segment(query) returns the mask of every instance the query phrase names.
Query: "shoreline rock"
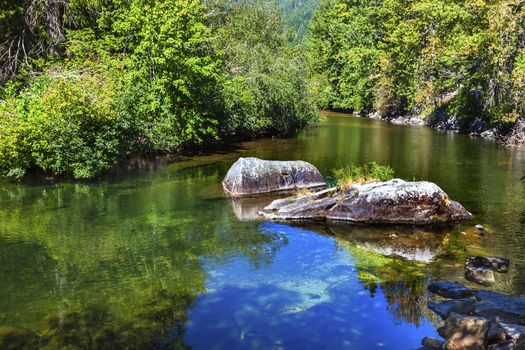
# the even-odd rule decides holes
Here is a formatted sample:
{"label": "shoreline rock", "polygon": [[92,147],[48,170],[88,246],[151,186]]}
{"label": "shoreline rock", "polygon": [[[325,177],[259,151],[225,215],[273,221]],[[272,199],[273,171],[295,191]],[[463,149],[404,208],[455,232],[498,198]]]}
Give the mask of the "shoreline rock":
{"label": "shoreline rock", "polygon": [[469,219],[472,215],[458,203],[449,199],[447,194],[435,184],[426,181],[412,182],[407,182],[400,179],[395,179],[385,182],[379,182],[360,184],[354,184],[350,189],[343,191],[333,188],[307,195],[276,200],[259,212],[262,217],[272,220],[301,220],[312,219],[334,221],[344,221],[356,223],[377,224],[415,224],[420,225],[444,223]]}
{"label": "shoreline rock", "polygon": [[485,349],[485,344],[490,325],[490,321],[482,317],[464,315],[452,312],[445,321],[443,333],[446,340],[445,345],[445,349],[450,350],[481,350]]}
{"label": "shoreline rock", "polygon": [[411,116],[403,117],[401,116],[393,119],[389,119],[390,123],[397,125],[404,125],[421,126],[425,126],[425,122],[423,119],[416,117]]}
{"label": "shoreline rock", "polygon": [[[516,297],[488,290],[473,290],[455,282],[434,282],[428,285],[428,291],[447,297],[475,296],[462,299],[440,301],[433,301],[428,304],[429,309],[435,312],[445,321],[445,325],[438,329],[438,333],[445,339],[444,349],[497,350],[525,350],[525,297]],[[509,268],[504,262],[503,266],[495,267],[501,269]],[[438,339],[435,343],[440,344]]]}
{"label": "shoreline rock", "polygon": [[441,282],[433,282],[428,285],[428,290],[432,293],[437,294],[445,298],[458,299],[474,296],[474,290],[466,287],[459,283],[455,282],[439,281]]}
{"label": "shoreline rock", "polygon": [[520,147],[525,145],[525,118],[519,118],[510,129],[500,126],[493,126],[489,125],[478,118],[471,121],[466,125],[462,125],[456,117],[447,115],[443,113],[437,113],[436,116],[432,116],[425,119],[409,115],[403,115],[392,118],[386,118],[376,111],[364,116],[371,119],[382,120],[398,125],[426,126],[434,129],[465,133],[473,137],[479,137],[488,141],[496,142],[508,146],[516,146]]}
{"label": "shoreline rock", "polygon": [[468,298],[466,299],[460,299],[448,300],[440,302],[433,301],[428,303],[428,308],[435,313],[444,320],[453,312],[463,314],[468,314],[474,310],[475,298]]}
{"label": "shoreline rock", "polygon": [[304,161],[276,161],[264,160],[253,157],[241,158],[234,163],[228,171],[222,183],[225,192],[231,196],[246,196],[265,193],[280,192],[300,189],[317,188],[327,186],[324,178],[316,167],[309,163]]}

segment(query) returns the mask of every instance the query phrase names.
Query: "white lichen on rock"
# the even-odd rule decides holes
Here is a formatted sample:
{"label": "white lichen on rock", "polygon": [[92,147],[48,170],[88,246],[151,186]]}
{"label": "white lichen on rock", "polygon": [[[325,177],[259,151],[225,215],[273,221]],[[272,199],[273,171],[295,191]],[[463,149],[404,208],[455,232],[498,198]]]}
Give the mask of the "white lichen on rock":
{"label": "white lichen on rock", "polygon": [[252,157],[246,158],[239,158],[232,166],[227,173],[222,183],[226,193],[232,196],[240,196],[281,191],[288,191],[298,189],[318,187],[325,186],[325,180],[316,167],[309,163],[304,161],[275,161],[263,160]]}

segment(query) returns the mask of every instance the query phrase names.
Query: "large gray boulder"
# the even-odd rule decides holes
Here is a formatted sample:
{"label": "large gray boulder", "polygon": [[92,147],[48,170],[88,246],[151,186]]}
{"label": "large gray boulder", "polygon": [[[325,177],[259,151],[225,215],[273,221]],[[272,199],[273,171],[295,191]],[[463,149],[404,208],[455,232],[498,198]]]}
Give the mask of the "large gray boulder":
{"label": "large gray boulder", "polygon": [[268,219],[280,220],[299,219],[323,219],[338,221],[346,221],[358,223],[401,224],[434,224],[469,219],[472,215],[458,203],[449,199],[447,194],[435,184],[423,181],[415,182],[407,182],[400,179],[395,179],[390,181],[361,184],[354,184],[350,189],[343,191],[334,188],[313,194],[309,196],[302,196],[275,201],[261,211],[261,215]]}
{"label": "large gray boulder", "polygon": [[241,196],[282,191],[288,191],[298,189],[320,187],[326,185],[325,180],[317,168],[308,162],[300,161],[275,161],[263,160],[252,157],[246,158],[239,158],[232,166],[227,173],[222,183],[226,193],[232,196]]}

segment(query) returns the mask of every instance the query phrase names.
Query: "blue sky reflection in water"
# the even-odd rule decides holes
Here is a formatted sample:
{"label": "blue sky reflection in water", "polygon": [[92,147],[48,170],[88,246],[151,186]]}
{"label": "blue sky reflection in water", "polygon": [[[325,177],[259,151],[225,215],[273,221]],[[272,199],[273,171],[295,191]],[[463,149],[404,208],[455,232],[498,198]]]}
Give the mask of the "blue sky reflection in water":
{"label": "blue sky reflection in water", "polygon": [[381,286],[372,292],[359,281],[358,274],[352,254],[346,248],[338,246],[335,238],[283,224],[271,223],[261,223],[260,230],[276,236],[287,243],[279,250],[272,263],[266,266],[257,267],[243,259],[234,259],[223,265],[205,264],[208,274],[207,293],[198,297],[196,305],[189,311],[185,342],[194,349],[393,349],[411,349],[417,347],[423,337],[435,335],[434,327],[422,316],[419,325],[395,318],[388,308],[388,303]]}

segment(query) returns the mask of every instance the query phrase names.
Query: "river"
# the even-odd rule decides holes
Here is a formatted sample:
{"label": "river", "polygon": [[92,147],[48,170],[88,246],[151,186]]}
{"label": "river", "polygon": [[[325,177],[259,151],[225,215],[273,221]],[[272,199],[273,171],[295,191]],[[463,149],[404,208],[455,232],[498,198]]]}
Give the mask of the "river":
{"label": "river", "polygon": [[[439,321],[426,307],[428,281],[444,279],[465,282],[462,276],[465,257],[476,254],[505,256],[511,259],[510,272],[499,277],[494,289],[516,294],[525,294],[525,183],[519,179],[525,174],[525,153],[482,140],[421,127],[400,126],[328,112],[325,123],[288,139],[265,139],[243,143],[229,151],[184,157],[156,166],[146,165],[135,171],[123,171],[93,182],[36,180],[0,185],[0,348],[25,349],[91,349],[146,348],[173,349],[415,349],[423,336],[435,336]],[[393,166],[399,178],[434,181],[475,215],[472,221],[456,225],[430,228],[271,223],[253,218],[261,203],[254,200],[231,201],[224,196],[220,183],[231,164],[241,155],[280,160],[301,159],[312,163],[330,179],[333,168],[373,161]],[[487,228],[483,237],[473,227],[478,222]]]}

